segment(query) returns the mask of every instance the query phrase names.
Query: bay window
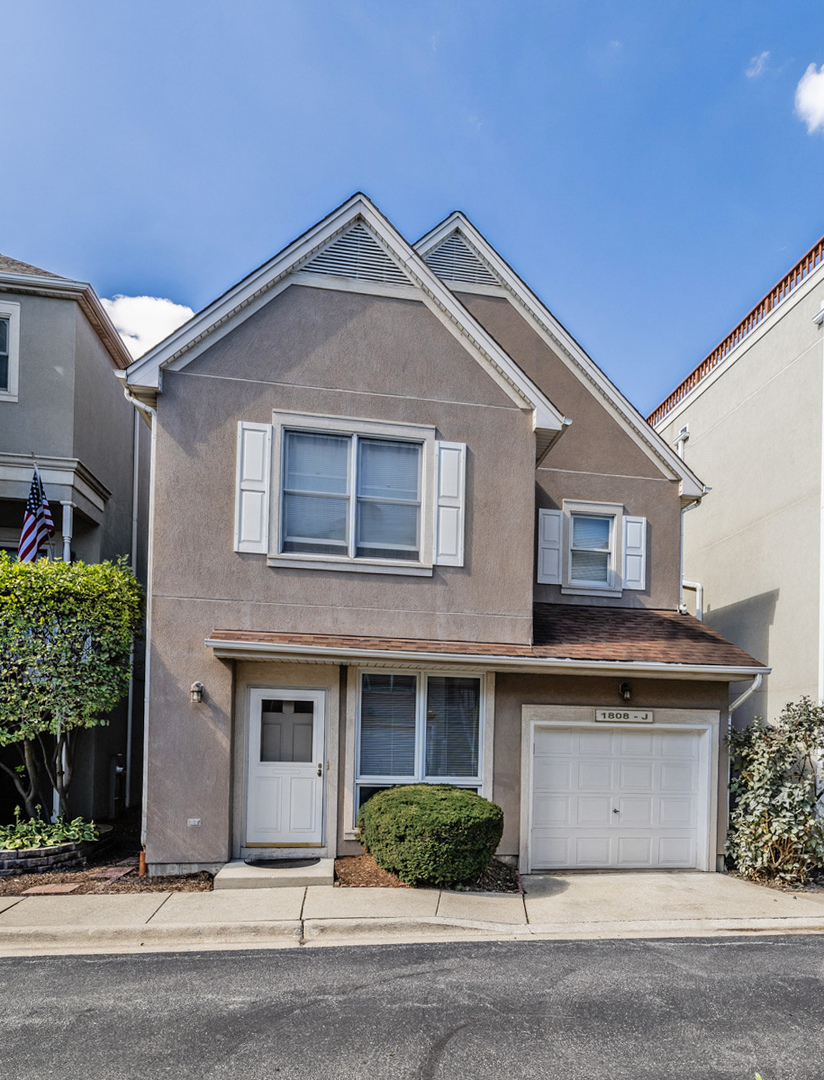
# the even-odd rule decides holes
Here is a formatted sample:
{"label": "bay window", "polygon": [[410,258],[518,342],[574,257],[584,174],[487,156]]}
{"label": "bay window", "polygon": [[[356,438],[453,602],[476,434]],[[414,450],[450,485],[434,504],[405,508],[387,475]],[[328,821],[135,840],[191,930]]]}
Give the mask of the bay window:
{"label": "bay window", "polygon": [[482,784],[482,677],[417,673],[389,673],[382,671],[360,672],[356,758],[356,787],[355,812],[376,791],[403,783],[445,783],[478,790]]}

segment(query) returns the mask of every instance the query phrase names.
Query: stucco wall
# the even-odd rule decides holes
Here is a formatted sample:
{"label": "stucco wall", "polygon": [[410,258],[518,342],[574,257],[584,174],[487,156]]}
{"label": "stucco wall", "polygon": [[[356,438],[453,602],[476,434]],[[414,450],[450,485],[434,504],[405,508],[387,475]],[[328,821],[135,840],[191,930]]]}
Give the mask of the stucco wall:
{"label": "stucco wall", "polygon": [[676,608],[678,601],[680,502],[678,484],[639,447],[604,404],[599,392],[575,375],[507,299],[461,293],[460,299],[566,416],[574,421],[543,461],[536,474],[536,504],[543,508],[561,508],[564,499],[623,504],[625,514],[647,517],[647,588],[642,591],[627,590],[617,598],[562,595],[560,587],[535,583],[535,600],[543,602],[558,602],[613,606],[642,606],[652,608]]}
{"label": "stucco wall", "polygon": [[[213,625],[222,627],[526,643],[531,640],[534,513],[534,442],[530,416],[519,410],[434,316],[420,303],[292,286],[178,374],[166,372],[158,407],[154,591],[181,603],[219,597],[222,606]],[[273,408],[314,414],[434,425],[440,438],[468,444],[465,566],[435,568],[431,578],[268,567],[265,556],[233,552],[236,436],[238,420],[271,422]]]}
{"label": "stucco wall", "polygon": [[660,431],[670,443],[686,423],[691,433],[685,449],[686,460],[712,489],[700,507],[685,516],[685,577],[704,584],[706,623],[774,669],[762,688],[735,715],[737,725],[748,722],[756,714],[775,719],[784,704],[806,694],[817,698],[819,634],[818,630],[822,369],[822,331],[811,321],[824,299],[824,277],[820,270],[814,279],[800,289],[726,359],[717,376],[706,380],[698,394],[669,416]]}

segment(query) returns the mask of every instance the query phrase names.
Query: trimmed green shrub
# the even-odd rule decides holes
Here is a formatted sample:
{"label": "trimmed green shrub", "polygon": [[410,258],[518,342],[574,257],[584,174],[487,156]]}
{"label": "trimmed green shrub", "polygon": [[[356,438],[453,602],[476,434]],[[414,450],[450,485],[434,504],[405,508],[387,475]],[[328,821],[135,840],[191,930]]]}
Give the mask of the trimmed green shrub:
{"label": "trimmed green shrub", "polygon": [[444,887],[471,882],[486,869],[500,841],[503,829],[503,813],[500,807],[470,791],[445,785],[418,784],[401,786],[376,793],[361,809],[358,824],[360,841],[380,867],[395,874],[406,884]]}
{"label": "trimmed green shrub", "polygon": [[734,776],[729,788],[735,804],[731,815],[726,850],[741,875],[752,880],[776,879],[790,883],[803,883],[814,869],[824,865],[824,831],[819,813],[820,801],[824,792],[818,765],[824,754],[824,708],[803,697],[800,701],[786,705],[775,725],[766,725],[757,716],[755,723],[740,731],[733,731],[728,739]]}

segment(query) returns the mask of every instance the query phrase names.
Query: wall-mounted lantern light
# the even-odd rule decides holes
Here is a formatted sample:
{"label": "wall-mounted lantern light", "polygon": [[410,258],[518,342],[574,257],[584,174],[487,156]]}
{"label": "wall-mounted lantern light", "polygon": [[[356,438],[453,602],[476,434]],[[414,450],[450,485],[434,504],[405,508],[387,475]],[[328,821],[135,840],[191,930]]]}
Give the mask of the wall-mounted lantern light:
{"label": "wall-mounted lantern light", "polygon": [[619,687],[619,691],[621,695],[625,701],[630,701],[632,697],[632,689],[630,683],[625,681],[621,683]]}
{"label": "wall-mounted lantern light", "polygon": [[199,680],[192,683],[190,690],[190,697],[191,703],[197,704],[202,703],[204,686]]}

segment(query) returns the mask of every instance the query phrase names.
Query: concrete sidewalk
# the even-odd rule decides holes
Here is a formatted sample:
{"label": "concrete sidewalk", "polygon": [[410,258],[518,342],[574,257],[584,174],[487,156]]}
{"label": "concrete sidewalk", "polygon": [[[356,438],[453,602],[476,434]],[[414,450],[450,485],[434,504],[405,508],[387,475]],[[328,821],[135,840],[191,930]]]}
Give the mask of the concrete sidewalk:
{"label": "concrete sidewalk", "polygon": [[635,873],[559,873],[524,877],[525,896],[379,888],[352,889],[318,886],[196,892],[14,897],[0,898],[0,955],[295,947],[363,943],[498,939],[565,939],[708,936],[759,932],[776,933],[824,931],[824,893],[786,893],[716,874],[639,872]]}

